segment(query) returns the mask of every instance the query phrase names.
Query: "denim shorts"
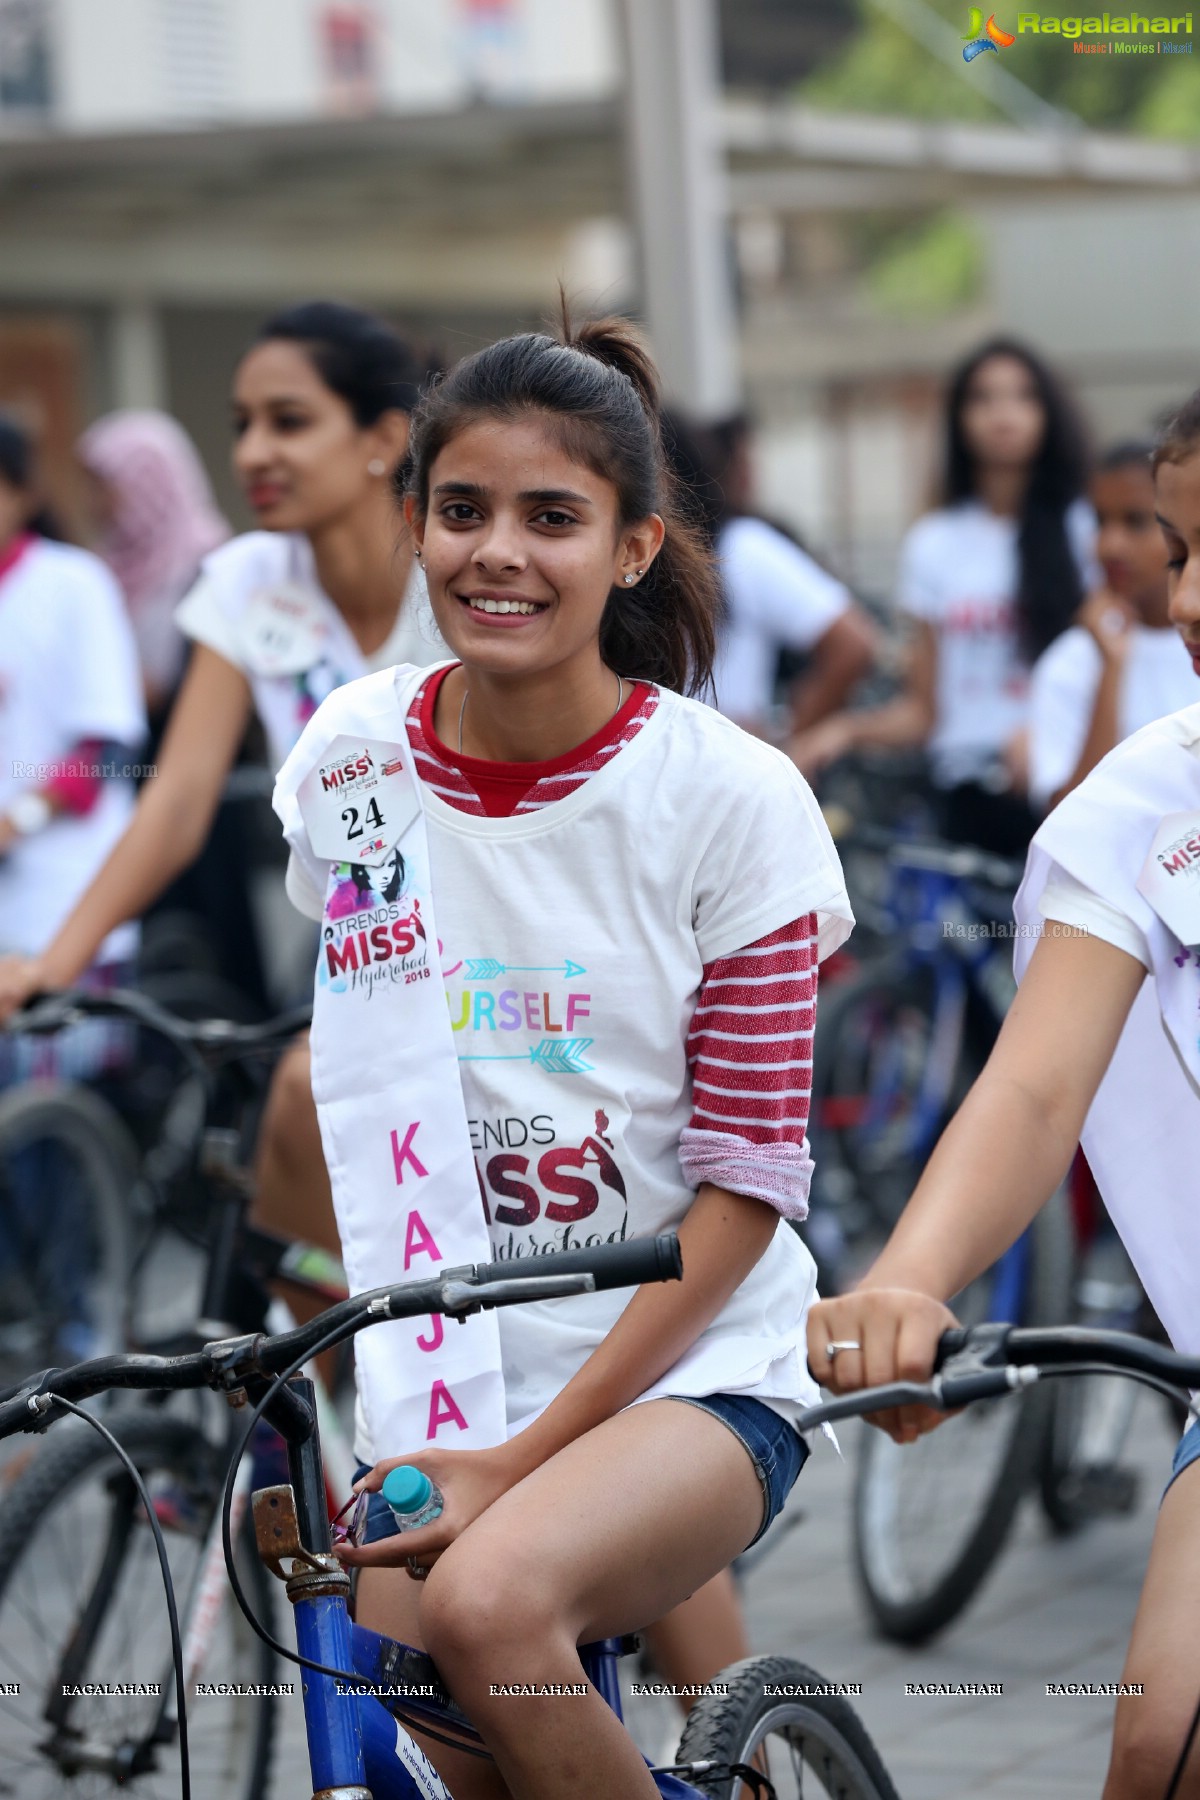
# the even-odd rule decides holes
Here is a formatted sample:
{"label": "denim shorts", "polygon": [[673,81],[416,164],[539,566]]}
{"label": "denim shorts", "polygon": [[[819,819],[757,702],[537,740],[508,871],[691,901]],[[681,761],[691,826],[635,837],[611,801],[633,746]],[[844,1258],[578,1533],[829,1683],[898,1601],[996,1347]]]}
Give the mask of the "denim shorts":
{"label": "denim shorts", "polygon": [[1200,1459],[1200,1419],[1192,1417],[1174,1452],[1171,1476],[1163,1497],[1177,1477],[1193,1463]]}
{"label": "denim shorts", "polygon": [[753,1464],[763,1493],[764,1514],[760,1527],[750,1544],[757,1543],[780,1512],[809,1454],[809,1446],[783,1417],[761,1401],[752,1397],[726,1394],[716,1394],[703,1397],[675,1395],[668,1397],[708,1412],[725,1424],[744,1446]]}
{"label": "denim shorts", "polygon": [[[678,1395],[669,1397],[708,1412],[728,1427],[744,1446],[754,1466],[763,1493],[764,1517],[752,1543],[760,1539],[782,1508],[808,1456],[809,1446],[781,1416],[759,1400],[744,1396],[718,1394],[700,1398]],[[368,1501],[365,1543],[372,1543],[397,1533],[394,1515],[380,1493],[373,1493]],[[367,1465],[358,1465],[355,1474],[356,1482],[369,1472]]]}

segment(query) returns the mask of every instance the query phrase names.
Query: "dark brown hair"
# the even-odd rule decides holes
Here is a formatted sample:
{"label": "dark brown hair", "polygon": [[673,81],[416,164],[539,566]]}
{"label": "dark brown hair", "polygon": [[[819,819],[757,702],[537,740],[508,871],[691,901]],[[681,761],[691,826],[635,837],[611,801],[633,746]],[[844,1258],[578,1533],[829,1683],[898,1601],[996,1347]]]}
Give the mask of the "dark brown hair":
{"label": "dark brown hair", "polygon": [[1032,664],[1072,621],[1084,597],[1083,582],[1069,539],[1066,514],[1085,489],[1088,467],[1085,433],[1074,405],[1048,366],[1024,342],[997,336],[978,347],[952,372],[947,401],[945,498],[952,504],[976,496],[977,470],[963,427],[963,415],[971,383],[984,364],[995,358],[1011,359],[1025,366],[1035,390],[1045,419],[1043,438],[1030,466],[1018,527],[1018,588],[1016,606],[1019,641],[1025,658]]}
{"label": "dark brown hair", "polygon": [[1200,450],[1200,390],[1196,390],[1177,410],[1167,417],[1160,430],[1153,449],[1152,468],[1155,472],[1162,463],[1181,463]]}
{"label": "dark brown hair", "polygon": [[627,320],[613,316],[572,327],[564,308],[559,334],[529,333],[507,338],[463,360],[424,395],[413,413],[407,486],[421,515],[427,511],[429,472],[437,456],[454,437],[480,417],[515,418],[524,413],[540,413],[564,452],[615,486],[622,527],[658,513],[667,531],[659,554],[636,586],[612,588],[600,624],[600,650],[605,663],[621,674],[692,694],[706,687],[711,676],[719,587],[713,557],[680,501],[677,482],[663,455],[658,376],[643,340]]}

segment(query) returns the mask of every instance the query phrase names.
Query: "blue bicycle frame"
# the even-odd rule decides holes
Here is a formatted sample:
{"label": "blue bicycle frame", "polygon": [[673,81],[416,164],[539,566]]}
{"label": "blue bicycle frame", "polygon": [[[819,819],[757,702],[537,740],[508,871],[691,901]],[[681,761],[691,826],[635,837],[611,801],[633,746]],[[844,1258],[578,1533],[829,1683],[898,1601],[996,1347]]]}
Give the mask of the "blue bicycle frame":
{"label": "blue bicycle frame", "polygon": [[[927,1160],[941,1127],[959,1053],[967,1004],[972,989],[983,996],[1000,1025],[1009,996],[996,993],[996,948],[983,919],[970,902],[967,891],[978,878],[921,860],[926,847],[899,843],[891,853],[893,879],[885,904],[890,926],[903,945],[895,964],[901,976],[921,967],[929,970],[933,985],[932,1039],[919,1090],[908,1118],[904,1153]],[[1028,1276],[1031,1235],[1027,1230],[992,1267],[988,1316],[1020,1320]],[[894,1100],[886,1078],[868,1094],[862,1122],[865,1130],[881,1128],[890,1116]],[[947,924],[965,927],[961,935],[944,929]],[[1012,979],[1007,962],[1003,974]]]}
{"label": "blue bicycle frame", "polygon": [[[272,1421],[287,1439],[291,1489],[266,1489],[255,1495],[255,1516],[260,1552],[281,1576],[280,1560],[293,1560],[293,1574],[285,1579],[294,1614],[299,1654],[328,1668],[344,1670],[383,1692],[379,1695],[309,1669],[303,1670],[303,1699],[313,1791],[325,1800],[454,1800],[443,1782],[393,1711],[426,1718],[433,1727],[479,1745],[479,1736],[442,1686],[427,1655],[351,1622],[348,1608],[349,1578],[333,1558],[318,1437],[313,1423],[311,1382],[299,1379],[287,1385],[311,1412],[307,1427],[302,1422],[304,1407],[289,1407],[286,1416],[272,1408]],[[614,1638],[580,1648],[586,1677],[621,1718],[620,1686],[617,1671],[623,1640]],[[698,1790],[667,1770],[653,1772],[663,1800],[705,1800]],[[282,1530],[270,1523],[272,1506],[284,1515]],[[286,1508],[294,1499],[294,1520],[287,1520]]]}

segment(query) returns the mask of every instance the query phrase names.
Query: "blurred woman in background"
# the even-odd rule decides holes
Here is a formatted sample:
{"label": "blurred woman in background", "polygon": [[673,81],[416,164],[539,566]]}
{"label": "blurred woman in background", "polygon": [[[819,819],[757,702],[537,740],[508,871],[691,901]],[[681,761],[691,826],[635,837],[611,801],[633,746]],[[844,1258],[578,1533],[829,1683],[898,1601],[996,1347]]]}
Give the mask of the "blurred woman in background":
{"label": "blurred woman in background", "polygon": [[79,440],[76,453],[93,482],[99,526],[95,547],[121,587],[135,634],[151,724],[162,721],[183,670],[187,643],[175,620],[176,608],[197,577],[202,559],[232,535],[216,505],[209,480],[196,448],[179,423],[163,412],[130,410],[111,413],[96,421]]}
{"label": "blurred woman in background", "polygon": [[[674,413],[666,419],[664,441],[700,524],[716,554],[721,574],[723,603],[711,689],[711,701],[721,712],[756,735],[771,738],[803,731],[844,705],[852,689],[873,665],[877,638],[869,618],[845,586],[816,562],[786,527],[764,517],[754,505],[749,420],[742,413],[711,427],[696,426]],[[776,719],[776,695],[781,652],[804,657],[805,670],[787,691],[784,719]]]}
{"label": "blurred woman in background", "polygon": [[[142,790],[134,817],[80,901],[49,942],[12,944],[21,954],[0,959],[0,1020],[38,990],[70,986],[112,930],[140,916],[203,846],[247,725],[255,713],[263,725],[272,769],[278,768],[319,701],[342,682],[393,663],[434,661],[441,648],[391,496],[390,477],[406,455],[409,417],[424,370],[411,348],[390,326],[357,308],[318,301],[289,309],[269,320],[237,366],[233,386],[234,468],[260,527],[210,552],[176,619],[195,646],[163,739],[156,776]],[[306,1039],[280,1061],[262,1127],[256,1218],[265,1225],[338,1249],[311,1091]]]}
{"label": "blurred woman in background", "polygon": [[[131,772],[146,730],[133,637],[117,587],[101,561],[87,551],[48,539],[34,528],[39,509],[31,437],[15,420],[0,417],[0,953],[9,964],[35,965],[129,823],[135,805]],[[0,1086],[30,1073],[97,1074],[116,1040],[100,1025],[33,1044],[0,1038]],[[73,974],[112,985],[136,950],[137,926],[115,919],[90,941]]]}
{"label": "blurred woman in background", "polygon": [[1029,735],[1030,798],[1039,809],[1050,810],[1087,775],[1118,742],[1148,724],[1194,702],[1195,676],[1188,654],[1168,616],[1168,572],[1155,506],[1151,443],[1127,442],[1114,446],[1101,458],[1090,487],[1098,524],[1097,550],[1105,585],[1087,598],[1074,624],[1039,659],[1033,670]]}
{"label": "blurred woman in background", "polygon": [[1031,666],[1075,617],[1086,591],[1099,581],[1093,558],[1094,518],[1083,496],[1086,468],[1083,431],[1074,409],[1041,359],[1015,340],[995,337],[968,357],[952,377],[947,400],[944,505],[913,525],[902,545],[897,603],[914,627],[904,692],[883,707],[831,717],[792,746],[799,763],[811,773],[859,747],[927,746],[946,837],[1003,855],[1022,856],[1037,822],[1026,794],[1026,734]]}

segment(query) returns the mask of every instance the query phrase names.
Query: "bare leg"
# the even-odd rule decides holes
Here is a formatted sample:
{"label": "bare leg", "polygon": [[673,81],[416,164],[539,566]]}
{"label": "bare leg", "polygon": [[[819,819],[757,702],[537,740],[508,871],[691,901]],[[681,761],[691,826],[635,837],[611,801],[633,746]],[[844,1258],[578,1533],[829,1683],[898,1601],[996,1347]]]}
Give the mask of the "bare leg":
{"label": "bare leg", "polygon": [[[1122,1678],[1124,1684],[1142,1684],[1143,1694],[1117,1699],[1111,1762],[1102,1800],[1163,1800],[1200,1695],[1200,1650],[1197,1646],[1195,1622],[1200,1608],[1200,1464],[1193,1464],[1173,1483],[1160,1511]],[[1200,1745],[1195,1744],[1176,1800],[1196,1800],[1200,1793]]]}
{"label": "bare leg", "polygon": [[[658,1671],[664,1680],[679,1687],[693,1687],[709,1682],[722,1668],[751,1654],[734,1578],[727,1568],[707,1582],[685,1601],[643,1632]],[[682,1710],[689,1713],[696,1701],[690,1696],[680,1696]]]}
{"label": "bare leg", "polygon": [[[255,1197],[251,1215],[253,1223],[268,1231],[313,1243],[340,1257],[340,1245],[311,1086],[311,1061],[307,1033],[289,1046],[275,1068],[260,1131],[255,1176]],[[304,1289],[280,1280],[275,1287],[301,1325],[308,1322],[323,1310],[328,1303]],[[319,1359],[323,1380],[330,1386],[337,1370],[337,1352],[331,1352]]]}
{"label": "bare leg", "polygon": [[[607,1421],[556,1455],[482,1514],[437,1562],[424,1586],[419,1613],[421,1636],[458,1701],[478,1725],[515,1800],[560,1800],[563,1793],[579,1791],[632,1800],[657,1800],[657,1790],[625,1729],[584,1677],[576,1646],[661,1618],[715,1576],[750,1541],[762,1520],[761,1488],[745,1448],[720,1421],[694,1407],[659,1401],[636,1406]],[[492,1800],[495,1789],[472,1785],[467,1771],[461,1800]],[[560,1693],[493,1692],[497,1688],[558,1688]]]}

